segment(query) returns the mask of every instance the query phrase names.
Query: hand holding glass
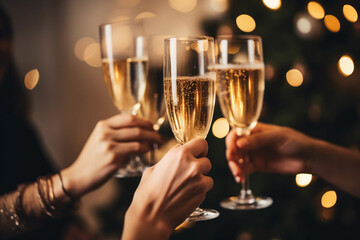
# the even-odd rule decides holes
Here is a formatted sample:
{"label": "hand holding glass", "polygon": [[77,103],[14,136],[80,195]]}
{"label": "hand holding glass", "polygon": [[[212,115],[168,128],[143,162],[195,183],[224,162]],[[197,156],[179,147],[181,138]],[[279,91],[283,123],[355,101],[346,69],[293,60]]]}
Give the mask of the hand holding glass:
{"label": "hand holding glass", "polygon": [[[197,137],[205,139],[208,133],[212,120],[215,102],[215,74],[211,68],[214,64],[214,42],[212,37],[190,37],[188,38],[169,38],[165,39],[164,67],[164,91],[166,111],[173,132],[175,137],[181,145]],[[212,219],[218,217],[219,213],[215,210],[198,208],[188,217],[187,221],[199,221]]]}
{"label": "hand holding glass", "polygon": [[[232,127],[235,128],[238,135],[249,135],[251,130],[256,126],[262,107],[264,89],[265,85],[263,56],[261,38],[258,36],[219,36],[216,40],[216,45],[218,49],[218,54],[216,58],[216,81],[217,93],[223,114],[227,119]],[[246,171],[246,163],[250,161],[248,153],[244,153],[244,157],[238,161],[242,165],[241,190],[239,196],[229,198],[221,202],[221,206],[228,209],[232,209],[241,210],[266,208],[272,204],[272,199],[268,197],[255,197],[252,192],[249,186],[249,180]]]}

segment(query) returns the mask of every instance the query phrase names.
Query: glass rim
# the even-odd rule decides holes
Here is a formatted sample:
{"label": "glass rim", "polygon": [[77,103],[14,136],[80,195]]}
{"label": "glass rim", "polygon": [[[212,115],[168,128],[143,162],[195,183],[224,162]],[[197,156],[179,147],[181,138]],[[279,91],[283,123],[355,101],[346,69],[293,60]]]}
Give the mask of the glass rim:
{"label": "glass rim", "polygon": [[216,40],[221,39],[226,39],[231,40],[235,39],[244,40],[254,39],[254,40],[256,39],[261,41],[261,36],[257,35],[218,35],[217,37],[216,35]]}
{"label": "glass rim", "polygon": [[141,19],[124,19],[124,20],[109,22],[103,23],[99,25],[99,27],[100,29],[106,27],[104,26],[119,25],[123,25],[135,23],[141,23],[144,21]]}
{"label": "glass rim", "polygon": [[214,41],[214,38],[210,36],[205,36],[200,35],[196,36],[176,36],[165,38],[164,41],[170,41],[170,39],[177,39],[175,40],[183,42],[188,41]]}

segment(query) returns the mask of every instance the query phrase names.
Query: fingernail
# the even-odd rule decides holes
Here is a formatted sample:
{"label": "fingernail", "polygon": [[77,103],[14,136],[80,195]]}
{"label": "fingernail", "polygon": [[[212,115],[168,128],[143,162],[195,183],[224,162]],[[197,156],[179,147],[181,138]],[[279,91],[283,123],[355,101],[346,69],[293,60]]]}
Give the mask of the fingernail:
{"label": "fingernail", "polygon": [[246,147],[247,144],[248,146],[248,140],[246,138],[242,138],[238,140],[237,141],[236,143],[237,147],[241,148]]}
{"label": "fingernail", "polygon": [[237,183],[240,183],[241,179],[238,175],[237,177],[236,175],[235,180]]}

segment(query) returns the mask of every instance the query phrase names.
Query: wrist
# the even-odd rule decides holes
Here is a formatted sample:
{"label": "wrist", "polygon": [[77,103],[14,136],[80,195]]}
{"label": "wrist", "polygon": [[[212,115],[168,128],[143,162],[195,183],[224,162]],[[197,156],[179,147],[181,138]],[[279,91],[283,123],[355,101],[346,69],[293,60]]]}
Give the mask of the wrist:
{"label": "wrist", "polygon": [[126,213],[125,218],[124,230],[123,231],[122,240],[133,239],[131,240],[142,239],[169,239],[173,230],[166,221],[159,216],[151,216],[150,211],[146,211],[145,209],[140,207],[136,208],[132,203]]}
{"label": "wrist", "polygon": [[[67,195],[70,199],[76,200],[74,199],[78,199],[84,194],[82,190],[81,191],[81,186],[79,186],[80,181],[76,179],[76,174],[72,172],[70,167],[69,167],[60,171],[60,173],[56,175],[59,178],[62,190],[66,196]],[[60,179],[60,175],[61,173],[61,178],[63,179]]]}

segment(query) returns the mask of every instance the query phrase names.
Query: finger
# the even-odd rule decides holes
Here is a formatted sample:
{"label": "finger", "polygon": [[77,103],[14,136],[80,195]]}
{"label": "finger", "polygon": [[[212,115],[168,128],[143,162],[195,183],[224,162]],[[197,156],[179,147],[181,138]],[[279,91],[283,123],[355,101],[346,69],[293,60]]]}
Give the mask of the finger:
{"label": "finger", "polygon": [[258,122],[255,127],[251,132],[252,134],[255,133],[266,131],[274,128],[278,127],[278,126],[271,124],[264,123],[260,122]]}
{"label": "finger", "polygon": [[212,167],[212,165],[209,159],[205,157],[200,158],[196,159],[196,164],[198,164],[198,166],[200,170],[200,171],[203,175],[207,175],[211,169]]}
{"label": "finger", "polygon": [[214,183],[212,178],[208,176],[203,176],[202,180],[204,185],[205,190],[206,192],[210,191],[213,187]]}
{"label": "finger", "polygon": [[240,165],[237,161],[229,161],[228,164],[231,171],[234,177],[235,181],[239,183],[241,180],[241,175],[242,173]]}
{"label": "finger", "polygon": [[283,137],[280,131],[266,131],[264,132],[258,133],[238,139],[236,142],[236,146],[241,149],[244,150],[250,151],[251,150],[255,150],[259,148],[273,146],[280,143],[282,141]]}
{"label": "finger", "polygon": [[140,141],[153,142],[162,143],[162,136],[156,132],[152,130],[143,129],[138,127],[132,127],[128,128],[125,128],[117,129],[112,132],[112,139],[116,141],[122,142],[127,141]]}
{"label": "finger", "polygon": [[118,114],[104,121],[112,128],[117,129],[127,127],[137,127],[149,129],[153,129],[153,125],[150,121],[143,119],[140,118],[133,115],[127,114]]}
{"label": "finger", "polygon": [[208,143],[203,139],[199,138],[195,138],[188,142],[183,145],[182,147],[186,149],[195,157],[204,157],[207,155],[208,149]]}
{"label": "finger", "polygon": [[227,136],[225,140],[227,149],[228,147],[232,147],[232,145],[237,141],[235,140],[239,137],[238,136],[236,133],[235,129],[232,129],[228,135]]}
{"label": "finger", "polygon": [[116,143],[116,147],[114,149],[115,154],[116,154],[119,158],[120,156],[125,157],[135,154],[140,154],[148,152],[150,149],[149,143],[143,142],[133,141],[135,142],[130,142]]}

